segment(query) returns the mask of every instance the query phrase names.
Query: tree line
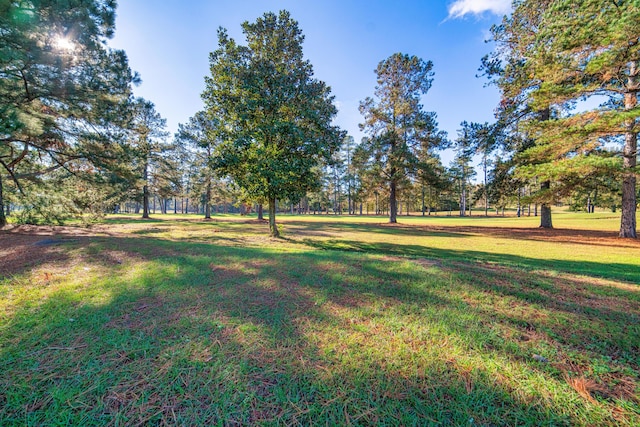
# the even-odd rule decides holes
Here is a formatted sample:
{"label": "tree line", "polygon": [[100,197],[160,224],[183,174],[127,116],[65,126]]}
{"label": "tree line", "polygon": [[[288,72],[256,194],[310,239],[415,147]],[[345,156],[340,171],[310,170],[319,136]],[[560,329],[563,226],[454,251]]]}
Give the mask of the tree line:
{"label": "tree line", "polygon": [[[385,214],[393,224],[400,215],[415,212],[424,215],[440,212],[471,214],[472,205],[488,211],[516,207],[518,215],[540,215],[542,227],[552,227],[551,206],[563,201],[592,212],[595,206],[622,210],[620,237],[636,237],[637,186],[638,77],[639,1],[569,0],[514,0],[512,13],[491,29],[495,50],[480,60],[480,74],[499,89],[502,96],[492,123],[463,122],[454,141],[438,127],[436,112],[426,111],[422,101],[434,82],[433,62],[399,52],[381,61],[375,70],[377,86],[359,105],[365,137],[359,143],[332,123],[337,111],[329,85],[313,77],[313,66],[303,55],[304,34],[288,12],[266,13],[254,22],[241,24],[246,44],[234,40],[223,27],[218,30],[218,46],[210,55],[210,74],[205,77],[204,110],[196,112],[173,136],[166,133],[166,123],[151,102],[131,95],[140,77],[129,69],[125,52],[106,47],[114,29],[115,3],[106,1],[82,0],[74,9],[57,2],[37,1],[3,2],[0,8],[0,115],[0,227],[14,207],[21,222],[60,221],[72,213],[84,214],[126,209],[148,216],[155,205],[162,212],[200,212],[208,219],[214,210],[246,212],[267,209],[271,236],[279,236],[275,212],[354,214]],[[439,153],[449,147],[457,153],[450,165],[443,165]],[[472,165],[480,161],[479,174]]]}

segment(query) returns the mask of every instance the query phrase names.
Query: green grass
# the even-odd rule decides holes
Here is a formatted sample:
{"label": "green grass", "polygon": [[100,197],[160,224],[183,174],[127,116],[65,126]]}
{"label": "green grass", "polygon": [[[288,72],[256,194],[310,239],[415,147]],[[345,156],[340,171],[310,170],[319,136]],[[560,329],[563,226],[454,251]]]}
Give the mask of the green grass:
{"label": "green grass", "polygon": [[640,244],[615,238],[619,217],[609,214],[563,214],[554,216],[554,232],[538,231],[536,218],[498,218],[402,217],[398,226],[386,225],[382,217],[280,216],[284,240],[265,238],[268,226],[250,218],[220,215],[207,222],[193,216],[156,216],[154,222],[120,215],[86,233],[60,229],[54,244],[38,246],[32,242],[53,238],[29,230],[31,241],[20,243],[13,231],[0,234],[5,251],[27,250],[34,260],[16,265],[0,282],[0,425],[359,425],[634,426],[640,422]]}

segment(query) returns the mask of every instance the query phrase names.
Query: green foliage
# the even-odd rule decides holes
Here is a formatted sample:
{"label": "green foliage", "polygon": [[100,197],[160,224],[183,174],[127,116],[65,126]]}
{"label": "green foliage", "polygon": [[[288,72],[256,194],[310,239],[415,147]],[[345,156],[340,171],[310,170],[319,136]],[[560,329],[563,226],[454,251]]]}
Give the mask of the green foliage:
{"label": "green foliage", "polygon": [[171,155],[175,148],[167,143],[166,120],[156,111],[153,102],[137,97],[133,104],[133,117],[130,125],[129,140],[129,147],[131,155],[132,174],[136,177],[136,183],[143,205],[143,217],[148,218],[150,198],[153,194],[168,197],[177,193],[176,188],[179,184],[179,176],[177,172],[177,160]]}
{"label": "green foliage", "polygon": [[204,196],[205,214],[205,218],[210,218],[210,208],[212,197],[212,191],[214,187],[220,187],[221,183],[214,180],[214,172],[211,165],[213,158],[214,149],[219,142],[219,137],[217,131],[220,127],[220,122],[216,119],[211,119],[205,111],[200,111],[190,118],[188,123],[184,124],[180,124],[176,139],[181,148],[189,159],[188,164],[190,183],[195,191]]}
{"label": "green foliage", "polygon": [[[622,199],[623,213],[620,233],[622,237],[635,237],[635,216],[636,206],[635,189],[637,137],[639,120],[637,99],[640,56],[639,36],[640,4],[635,0],[624,1],[584,0],[578,2],[565,0],[515,2],[514,14],[493,30],[494,39],[498,42],[498,49],[493,57],[485,58],[483,63],[486,73],[500,76],[495,80],[504,94],[503,106],[521,104],[513,109],[526,124],[522,129],[535,143],[521,152],[517,158],[525,167],[521,176],[537,176],[542,180],[556,179],[560,193],[547,192],[553,200],[569,187],[582,192],[581,182],[572,178],[578,169],[585,175],[616,176],[622,183]],[[596,96],[605,98],[606,102],[591,110],[575,110],[577,101],[591,100]],[[613,141],[624,148],[618,152],[622,162],[612,161],[604,148]],[[542,111],[550,111],[548,119],[542,120],[533,113]]]}
{"label": "green foliage", "polygon": [[218,120],[220,143],[215,150],[212,164],[221,176],[229,176],[253,198],[269,200],[271,235],[278,236],[275,224],[275,198],[298,200],[308,191],[318,185],[318,176],[314,171],[321,161],[330,158],[345,134],[330,124],[337,111],[328,87],[322,82],[313,78],[313,70],[309,61],[303,58],[302,45],[304,37],[297,24],[285,10],[278,14],[267,13],[254,23],[244,22],[242,28],[248,42],[246,46],[239,45],[221,28],[218,33],[219,48],[210,55],[211,75],[206,78],[206,88],[203,94],[208,116]]}
{"label": "green foliage", "polygon": [[21,183],[66,167],[72,161],[85,160],[101,168],[117,162],[123,135],[122,126],[126,118],[131,83],[138,78],[130,72],[125,52],[108,49],[105,41],[113,35],[115,16],[115,2],[108,0],[82,0],[71,2],[39,1],[24,2],[2,1],[0,5],[0,109],[2,116],[0,127],[0,172],[4,186],[10,179],[19,190]]}
{"label": "green foliage", "polygon": [[66,172],[57,172],[49,175],[46,179],[25,186],[19,198],[11,197],[15,210],[15,222],[19,224],[52,225],[62,225],[72,220],[88,225],[102,220],[107,212],[111,211],[122,196],[123,188],[119,182],[110,182],[103,179],[97,180],[95,174],[85,177],[70,174]]}
{"label": "green foliage", "polygon": [[367,98],[360,103],[359,109],[365,120],[360,126],[371,136],[362,141],[362,145],[367,150],[372,169],[389,187],[390,222],[396,223],[397,208],[396,193],[399,186],[408,185],[409,178],[419,170],[427,170],[434,150],[446,144],[446,133],[437,130],[436,114],[432,112],[425,112],[420,102],[421,96],[426,94],[431,87],[433,80],[432,62],[397,52],[379,63],[375,71],[377,78],[375,93],[377,101],[372,98]]}

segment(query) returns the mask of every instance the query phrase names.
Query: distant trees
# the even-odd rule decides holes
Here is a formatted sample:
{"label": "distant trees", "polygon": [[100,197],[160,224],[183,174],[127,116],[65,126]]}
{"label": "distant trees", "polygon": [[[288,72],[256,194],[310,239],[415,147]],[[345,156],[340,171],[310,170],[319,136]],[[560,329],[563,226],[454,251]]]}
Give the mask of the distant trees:
{"label": "distant trees", "polygon": [[[73,4],[61,2],[4,2],[0,7],[0,226],[5,226],[9,201],[17,203],[28,222],[47,215],[53,221],[61,220],[61,210],[83,212],[104,210],[122,200],[135,200],[148,218],[151,201],[158,200],[163,214],[173,198],[174,213],[182,197],[182,212],[201,211],[207,219],[219,205],[245,210],[247,203],[269,204],[270,235],[279,235],[275,220],[277,202],[292,212],[388,213],[391,223],[403,212],[460,209],[461,216],[482,199],[486,216],[491,205],[497,208],[534,203],[541,227],[552,228],[551,205],[563,199],[574,208],[592,212],[596,206],[622,210],[620,237],[636,237],[637,181],[637,137],[640,126],[640,109],[637,99],[640,88],[640,7],[636,1],[570,0],[516,0],[513,13],[491,29],[496,51],[482,59],[482,71],[502,91],[495,124],[462,122],[455,161],[445,169],[437,151],[450,145],[445,132],[439,131],[435,113],[426,111],[420,100],[430,90],[434,76],[432,63],[406,54],[396,53],[377,64],[375,93],[359,104],[366,136],[359,144],[331,123],[337,112],[328,86],[313,77],[313,69],[301,50],[304,36],[288,12],[267,13],[252,23],[242,23],[246,44],[237,43],[223,28],[218,31],[218,48],[210,54],[210,72],[202,95],[206,108],[180,127],[173,144],[168,143],[165,122],[150,101],[131,97],[131,84],[139,80],[129,69],[125,53],[107,48],[106,41],[114,32],[115,2],[89,0]],[[472,183],[474,159],[481,158],[481,185]]]}
{"label": "distant trees", "polygon": [[482,188],[481,196],[484,200],[484,209],[485,217],[488,213],[489,206],[488,183],[488,176],[492,162],[491,155],[498,148],[499,140],[498,136],[500,132],[496,129],[496,125],[491,125],[488,123],[470,123],[465,121],[461,123],[462,131],[461,131],[463,140],[459,141],[469,156],[471,154],[480,156],[482,172]]}
{"label": "distant trees", "polygon": [[229,176],[252,198],[261,198],[268,201],[270,234],[275,237],[279,235],[275,220],[277,198],[296,201],[319,183],[314,170],[322,160],[328,160],[337,149],[345,134],[330,124],[337,111],[328,87],[322,82],[314,78],[311,63],[303,58],[302,43],[304,38],[297,24],[285,10],[277,14],[267,13],[254,23],[244,22],[242,28],[247,40],[247,46],[238,45],[223,28],[218,31],[219,48],[210,55],[211,75],[206,78],[206,88],[202,95],[209,115],[219,119],[221,140],[213,157],[213,167],[221,174]]}
{"label": "distant trees", "polygon": [[389,193],[389,223],[397,223],[397,192],[400,185],[405,184],[415,174],[419,167],[420,151],[424,155],[444,141],[438,130],[435,113],[425,112],[419,98],[428,92],[432,84],[433,76],[431,60],[426,62],[415,56],[397,53],[379,63],[376,69],[377,81],[375,92],[376,99],[369,97],[360,103],[360,111],[365,121],[360,127],[370,135],[363,142],[371,160],[376,163],[376,169],[388,185]]}
{"label": "distant trees", "polygon": [[134,170],[141,183],[141,191],[143,212],[142,217],[149,218],[150,187],[153,181],[155,188],[160,188],[158,182],[171,176],[171,168],[167,165],[168,160],[164,154],[169,148],[166,141],[168,135],[165,130],[166,122],[156,111],[153,103],[141,98],[136,98],[133,109],[134,113],[130,132],[131,138],[130,142],[132,149]]}
{"label": "distant trees", "polygon": [[192,171],[196,173],[197,179],[192,183],[197,183],[198,187],[202,187],[204,198],[204,213],[205,219],[211,219],[211,208],[212,192],[214,184],[214,174],[211,164],[213,160],[214,150],[218,142],[218,134],[216,133],[220,127],[219,120],[210,118],[206,112],[200,111],[190,118],[188,123],[180,125],[176,137],[179,142],[186,145],[185,149],[190,151],[193,155],[190,160]]}

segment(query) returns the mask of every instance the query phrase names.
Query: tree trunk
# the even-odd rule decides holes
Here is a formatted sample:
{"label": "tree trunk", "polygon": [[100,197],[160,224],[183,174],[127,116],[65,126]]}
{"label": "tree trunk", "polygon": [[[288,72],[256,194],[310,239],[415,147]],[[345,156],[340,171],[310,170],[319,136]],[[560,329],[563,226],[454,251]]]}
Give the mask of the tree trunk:
{"label": "tree trunk", "polygon": [[397,223],[397,211],[396,190],[396,186],[397,186],[396,182],[392,180],[390,183],[389,208],[389,223]]}
{"label": "tree trunk", "polygon": [[622,193],[622,210],[620,232],[620,237],[625,238],[637,238],[636,227],[636,210],[637,206],[636,193],[636,177],[633,169],[636,165],[637,139],[637,134],[631,133],[625,134],[625,144],[623,156],[624,157],[623,164],[625,171],[623,178]]}
{"label": "tree trunk", "polygon": [[211,219],[211,182],[209,181],[206,186],[205,197],[205,214],[204,218],[207,219]]}
{"label": "tree trunk", "polygon": [[459,215],[460,217],[464,217],[466,213],[466,190],[462,183],[461,185],[460,183],[460,190]]}
{"label": "tree trunk", "polygon": [[7,219],[5,214],[5,210],[3,194],[3,187],[2,176],[0,173],[0,229],[5,227],[7,224]]}
{"label": "tree trunk", "polygon": [[[540,215],[541,220],[540,227],[543,228],[553,228],[552,223],[551,207],[549,203],[545,202],[541,204],[541,217]],[[541,183],[541,190],[546,190],[550,189],[550,181],[545,181]]]}
{"label": "tree trunk", "polygon": [[277,228],[276,221],[276,197],[270,197],[268,203],[269,204],[268,208],[269,212],[269,220],[270,236],[277,238],[280,236]]}
{"label": "tree trunk", "polygon": [[[541,203],[541,219],[540,228],[552,228],[552,221],[550,200],[553,199],[547,194],[543,194],[543,198],[544,202]],[[540,121],[547,121],[550,119],[551,111],[549,107],[547,107],[540,112]],[[548,180],[541,183],[540,186],[541,192],[548,192],[551,186],[551,182]]]}
{"label": "tree trunk", "polygon": [[[637,238],[636,227],[636,211],[637,207],[636,192],[636,173],[635,169],[637,162],[637,132],[635,128],[635,119],[631,119],[625,123],[626,130],[625,135],[625,144],[623,150],[623,169],[624,171],[622,187],[622,208],[620,232],[620,237],[625,238]],[[625,110],[630,110],[636,107],[637,103],[637,92],[631,92],[624,93]],[[638,70],[634,61],[630,68],[628,82],[628,87],[637,88]]]}
{"label": "tree trunk", "polygon": [[486,151],[484,157],[483,161],[484,179],[484,184],[483,189],[485,202],[484,213],[485,217],[489,216],[488,215],[489,205],[488,199],[487,180],[487,162]]}
{"label": "tree trunk", "polygon": [[147,185],[145,184],[143,187],[143,213],[142,218],[146,218],[147,220],[150,216],[149,207],[149,194]]}

